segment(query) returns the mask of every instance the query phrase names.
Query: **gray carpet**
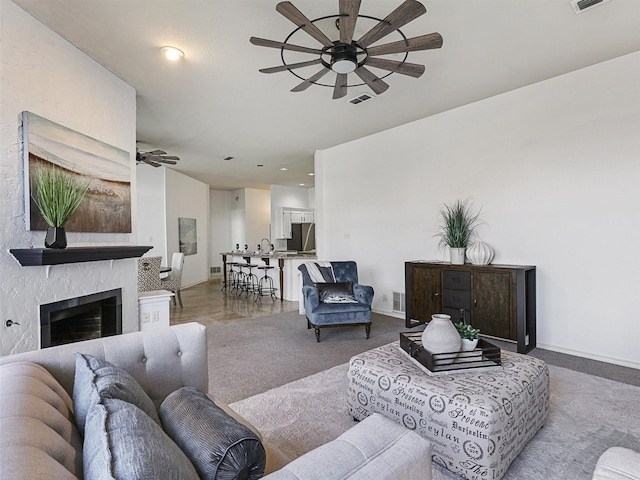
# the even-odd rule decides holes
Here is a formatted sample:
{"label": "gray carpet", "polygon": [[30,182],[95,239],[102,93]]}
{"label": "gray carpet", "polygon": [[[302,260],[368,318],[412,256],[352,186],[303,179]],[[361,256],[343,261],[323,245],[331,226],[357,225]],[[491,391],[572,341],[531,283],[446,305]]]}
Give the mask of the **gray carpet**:
{"label": "gray carpet", "polygon": [[[640,388],[550,365],[551,392],[550,412],[545,425],[529,443],[511,466],[504,479],[509,480],[589,480],[599,455],[610,446],[624,446],[640,451]],[[290,457],[296,457],[336,437],[354,424],[346,407],[347,377],[347,365],[343,364],[230,405],[259,429],[267,439],[276,444]],[[434,464],[433,480],[450,480],[459,478]]]}
{"label": "gray carpet", "polygon": [[404,320],[373,313],[370,338],[366,339],[364,326],[321,329],[321,342],[316,342],[314,329],[307,329],[305,318],[296,311],[273,316],[243,319],[226,324],[209,326],[207,331],[209,364],[209,390],[218,397],[228,403],[245,398],[346,362],[354,355],[397,340],[401,331],[406,331]]}

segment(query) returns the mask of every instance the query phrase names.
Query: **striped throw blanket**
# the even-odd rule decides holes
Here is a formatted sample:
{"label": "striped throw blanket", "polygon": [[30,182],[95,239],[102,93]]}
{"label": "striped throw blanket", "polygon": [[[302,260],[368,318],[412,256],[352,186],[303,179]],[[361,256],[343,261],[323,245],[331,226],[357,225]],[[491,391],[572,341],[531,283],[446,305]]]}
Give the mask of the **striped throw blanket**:
{"label": "striped throw blanket", "polygon": [[305,262],[305,265],[310,278],[312,282],[317,283],[331,283],[335,282],[335,278],[331,264],[331,262],[327,261],[323,261],[319,262]]}

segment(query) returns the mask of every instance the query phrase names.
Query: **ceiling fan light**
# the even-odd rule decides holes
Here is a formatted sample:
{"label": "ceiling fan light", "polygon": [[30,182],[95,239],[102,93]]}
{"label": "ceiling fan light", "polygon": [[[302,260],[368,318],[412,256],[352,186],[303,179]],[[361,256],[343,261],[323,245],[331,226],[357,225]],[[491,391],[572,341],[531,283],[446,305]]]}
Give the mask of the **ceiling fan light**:
{"label": "ceiling fan light", "polygon": [[161,51],[166,58],[171,61],[176,61],[184,57],[184,52],[179,49],[178,49],[174,47],[166,46],[161,48]]}
{"label": "ceiling fan light", "polygon": [[339,74],[347,74],[352,72],[357,68],[356,62],[350,59],[334,59],[331,65],[331,70]]}

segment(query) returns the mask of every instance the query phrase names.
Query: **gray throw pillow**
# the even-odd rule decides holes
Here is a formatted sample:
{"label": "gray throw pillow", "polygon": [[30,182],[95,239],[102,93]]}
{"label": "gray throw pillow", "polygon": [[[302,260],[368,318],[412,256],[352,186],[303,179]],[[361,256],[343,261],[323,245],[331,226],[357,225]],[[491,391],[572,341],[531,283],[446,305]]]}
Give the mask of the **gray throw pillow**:
{"label": "gray throw pillow", "polygon": [[199,480],[198,474],[191,463],[181,450],[166,434],[159,425],[137,407],[125,401],[114,399],[103,399],[98,403],[94,404],[89,411],[86,420],[83,450],[84,480]]}
{"label": "gray throw pillow", "polygon": [[106,361],[87,354],[76,353],[76,364],[73,393],[73,399],[76,423],[81,433],[84,433],[84,427],[86,416],[92,405],[96,403],[103,398],[119,399],[130,403],[141,409],[159,425],[160,422],[155,406],[150,398],[133,377],[127,372]]}
{"label": "gray throw pillow", "polygon": [[266,461],[266,453],[259,438],[253,431],[230,416],[215,404],[207,395],[192,387],[183,387],[170,394],[160,406],[159,412],[165,432],[173,439],[191,461],[203,480],[253,480],[263,477]]}
{"label": "gray throw pillow", "polygon": [[315,285],[318,290],[319,299],[321,303],[358,303],[354,295],[352,282],[336,282],[334,283],[316,283]]}

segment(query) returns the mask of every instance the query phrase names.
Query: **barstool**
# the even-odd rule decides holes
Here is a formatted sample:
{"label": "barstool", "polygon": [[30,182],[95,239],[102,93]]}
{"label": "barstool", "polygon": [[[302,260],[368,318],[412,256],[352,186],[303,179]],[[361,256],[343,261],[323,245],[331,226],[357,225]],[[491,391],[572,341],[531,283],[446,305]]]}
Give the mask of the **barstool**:
{"label": "barstool", "polygon": [[235,273],[233,269],[234,266],[237,265],[237,262],[226,262],[228,269],[226,273],[226,281],[223,285],[222,289],[220,290],[226,290],[228,286],[230,286],[229,290],[232,291],[234,286],[235,285],[234,280]]}
{"label": "barstool", "polygon": [[242,285],[240,294],[241,296],[242,291],[246,292],[246,297],[248,298],[249,293],[256,293],[258,285],[258,279],[256,275],[252,273],[252,269],[259,266],[256,264],[245,263],[247,264],[240,264],[241,270],[247,267],[248,272],[242,271]]}
{"label": "barstool", "polygon": [[230,271],[231,275],[231,284],[232,286],[230,291],[233,292],[235,291],[237,295],[241,292],[242,282],[242,278],[243,274],[241,270],[242,263],[238,262],[231,262],[231,267]]}
{"label": "barstool", "polygon": [[275,293],[276,289],[273,284],[273,279],[268,275],[268,271],[275,268],[272,266],[268,265],[258,266],[258,270],[263,270],[263,276],[259,279],[255,302],[262,297],[268,295],[272,297],[272,301],[275,301],[276,297]]}

